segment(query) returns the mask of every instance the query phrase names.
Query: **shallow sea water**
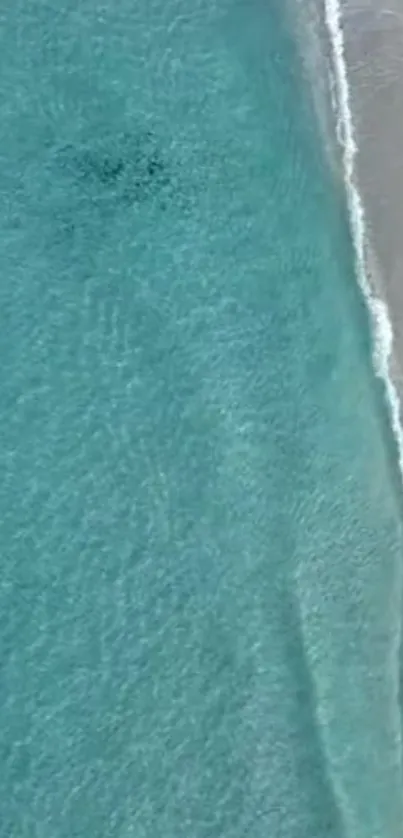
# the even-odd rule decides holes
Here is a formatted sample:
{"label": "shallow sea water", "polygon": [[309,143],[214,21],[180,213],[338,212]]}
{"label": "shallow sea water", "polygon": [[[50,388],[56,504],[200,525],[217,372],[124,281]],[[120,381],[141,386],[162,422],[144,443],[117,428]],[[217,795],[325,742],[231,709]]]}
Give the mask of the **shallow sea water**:
{"label": "shallow sea water", "polygon": [[402,817],[397,653],[400,640],[401,514],[385,415],[374,381],[365,311],[356,286],[344,198],[334,186],[293,42],[278,2],[226,0],[218,4],[153,1],[104,6],[70,1],[57,13],[48,2],[10,7],[0,18],[1,105],[0,392],[2,574],[0,581],[0,834],[12,838],[153,838],[160,835],[188,838],[398,836]]}

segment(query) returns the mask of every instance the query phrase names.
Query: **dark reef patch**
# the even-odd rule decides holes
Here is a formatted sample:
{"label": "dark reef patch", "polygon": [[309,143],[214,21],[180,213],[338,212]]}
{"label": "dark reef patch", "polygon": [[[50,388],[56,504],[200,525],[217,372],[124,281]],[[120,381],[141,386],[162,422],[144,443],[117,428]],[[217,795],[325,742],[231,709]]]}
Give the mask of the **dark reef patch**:
{"label": "dark reef patch", "polygon": [[66,175],[76,186],[95,197],[97,193],[99,198],[110,196],[128,205],[134,205],[150,200],[161,198],[161,205],[165,207],[172,190],[167,164],[152,134],[148,132],[141,136],[133,136],[125,134],[92,143],[78,144],[68,144],[57,150],[56,159],[59,171]]}

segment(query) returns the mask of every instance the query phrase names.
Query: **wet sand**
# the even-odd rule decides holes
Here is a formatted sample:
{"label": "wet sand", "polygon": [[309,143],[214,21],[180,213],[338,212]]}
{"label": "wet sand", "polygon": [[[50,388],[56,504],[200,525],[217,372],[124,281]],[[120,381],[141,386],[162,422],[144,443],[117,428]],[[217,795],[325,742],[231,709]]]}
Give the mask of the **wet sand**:
{"label": "wet sand", "polygon": [[402,398],[403,392],[403,7],[400,0],[343,0],[345,52],[347,62],[353,115],[358,149],[356,160],[359,187],[365,210],[369,242],[373,254],[372,265],[377,264],[375,281],[388,305],[394,333],[394,359],[392,371]]}

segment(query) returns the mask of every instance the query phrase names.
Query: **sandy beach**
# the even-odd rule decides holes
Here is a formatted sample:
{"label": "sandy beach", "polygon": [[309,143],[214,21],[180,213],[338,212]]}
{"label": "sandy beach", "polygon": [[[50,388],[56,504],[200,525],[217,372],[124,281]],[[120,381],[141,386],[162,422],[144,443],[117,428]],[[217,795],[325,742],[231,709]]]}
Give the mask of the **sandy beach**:
{"label": "sandy beach", "polygon": [[403,388],[403,233],[402,227],[403,201],[403,12],[400,0],[387,0],[387,4],[375,0],[343,0],[345,55],[347,62],[353,117],[358,150],[356,161],[359,187],[365,210],[369,242],[378,267],[376,281],[381,287],[381,294],[387,301],[394,334],[394,357],[392,370],[402,396]]}

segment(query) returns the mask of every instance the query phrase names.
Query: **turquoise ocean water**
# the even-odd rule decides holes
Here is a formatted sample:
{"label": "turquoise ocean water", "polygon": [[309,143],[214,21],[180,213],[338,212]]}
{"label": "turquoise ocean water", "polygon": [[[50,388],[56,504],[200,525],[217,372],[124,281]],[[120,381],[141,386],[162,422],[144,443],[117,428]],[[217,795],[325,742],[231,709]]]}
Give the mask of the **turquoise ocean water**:
{"label": "turquoise ocean water", "polygon": [[284,838],[393,838],[401,833],[401,791],[399,687],[401,516],[394,448],[372,369],[366,312],[357,288],[344,196],[332,180],[299,60],[279,2],[140,0],[96,5],[95,0],[54,5],[9,3],[0,16],[0,180],[1,202],[0,291],[0,501],[2,570],[0,582],[0,838]]}

